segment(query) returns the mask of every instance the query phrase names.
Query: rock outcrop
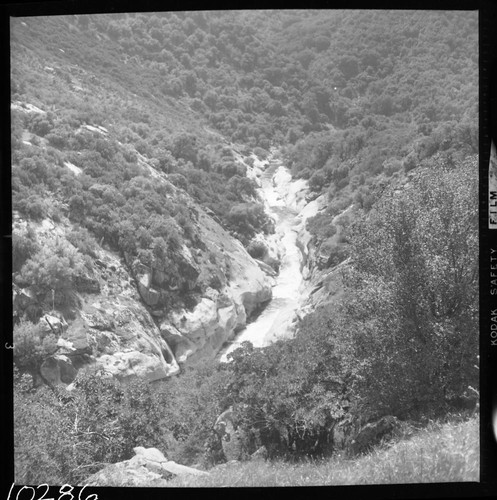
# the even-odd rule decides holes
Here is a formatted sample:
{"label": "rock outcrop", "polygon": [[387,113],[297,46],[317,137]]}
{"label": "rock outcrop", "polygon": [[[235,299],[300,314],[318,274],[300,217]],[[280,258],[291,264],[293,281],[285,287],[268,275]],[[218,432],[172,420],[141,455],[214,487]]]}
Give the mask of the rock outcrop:
{"label": "rock outcrop", "polygon": [[171,347],[178,362],[193,364],[203,359],[214,358],[225,342],[233,338],[236,332],[245,326],[249,317],[271,299],[273,281],[260,267],[239,242],[231,237],[223,228],[203,211],[199,211],[199,226],[206,249],[203,253],[210,256],[211,261],[215,261],[216,270],[212,272],[206,262],[198,279],[214,285],[218,287],[207,286],[195,306],[189,309],[183,308],[171,311],[165,315],[160,323],[160,329],[162,336]]}
{"label": "rock outcrop", "polygon": [[227,462],[234,461],[239,461],[243,459],[245,455],[242,439],[234,425],[233,420],[233,410],[231,406],[218,417],[214,425],[214,430],[218,436],[220,438],[223,452]]}
{"label": "rock outcrop", "polygon": [[[60,311],[52,311],[38,316],[37,325],[41,336],[52,334],[56,337],[57,352],[45,359],[40,368],[40,375],[45,382],[56,385],[73,383],[79,369],[88,364],[93,364],[103,368],[109,373],[121,379],[138,376],[150,381],[160,379],[180,372],[172,351],[162,336],[150,313],[143,304],[129,272],[121,259],[109,250],[99,247],[98,254],[76,284],[77,298],[64,314]],[[14,297],[14,317],[29,316],[31,310],[43,310],[46,304],[27,288],[23,289],[15,286],[13,291]],[[36,235],[36,239],[42,244],[55,237],[62,241],[66,232],[71,230],[71,225],[44,220],[39,225],[31,224],[31,229]],[[24,233],[27,229],[27,222],[17,219],[14,229]]]}
{"label": "rock outcrop", "polygon": [[178,372],[179,368],[172,351],[167,343],[162,337],[159,330],[146,309],[138,300],[120,295],[113,297],[101,297],[86,304],[81,312],[82,327],[86,332],[87,341],[96,359],[96,364],[109,373],[121,379],[136,376],[140,377],[148,381],[152,381],[164,378]]}
{"label": "rock outcrop", "polygon": [[156,448],[151,448],[135,447],[135,456],[128,460],[110,465],[87,478],[83,483],[89,486],[150,487],[157,487],[166,486],[168,481],[178,475],[208,475],[207,472],[189,467],[170,461]]}
{"label": "rock outcrop", "polygon": [[73,365],[70,358],[65,355],[60,354],[47,358],[40,367],[40,374],[46,382],[52,385],[67,384],[71,384],[74,380],[77,374],[77,370]]}
{"label": "rock outcrop", "polygon": [[181,277],[181,282],[177,278],[171,279],[168,275],[167,269],[151,268],[137,261],[132,263],[128,256],[126,259],[128,266],[134,270],[134,275],[141,298],[147,305],[153,308],[162,308],[167,307],[168,301],[168,292],[176,291],[180,288],[186,291],[193,289],[196,284],[201,271],[187,246],[183,245],[180,249],[176,251],[172,257],[178,267],[178,272]]}
{"label": "rock outcrop", "polygon": [[[332,305],[341,294],[343,290],[342,271],[348,264],[350,260],[344,255],[337,255],[331,259],[329,249],[320,248],[306,227],[306,220],[322,212],[326,206],[326,197],[321,195],[308,203],[299,214],[301,221],[297,230],[297,244],[303,256],[302,274],[305,284],[304,288],[307,298],[298,314],[300,320],[309,310],[313,310],[322,305]],[[333,238],[332,249],[337,249],[340,245],[337,241],[341,229],[338,225],[337,232]],[[352,205],[333,219],[332,224],[336,224],[338,219],[353,209]]]}

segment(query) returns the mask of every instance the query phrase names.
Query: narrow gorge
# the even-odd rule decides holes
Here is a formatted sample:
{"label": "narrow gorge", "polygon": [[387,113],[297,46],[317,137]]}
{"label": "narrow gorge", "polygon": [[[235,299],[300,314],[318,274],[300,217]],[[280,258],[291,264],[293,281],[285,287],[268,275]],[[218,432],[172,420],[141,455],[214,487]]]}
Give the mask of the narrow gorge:
{"label": "narrow gorge", "polygon": [[[217,466],[241,470],[244,461],[253,461],[249,475],[260,480],[259,465],[291,461],[284,469],[294,477],[294,464],[333,456],[332,470],[345,454],[365,453],[403,424],[444,416],[474,402],[478,394],[478,25],[477,11],[258,10],[126,12],[113,9],[112,14],[26,15],[20,11],[10,18],[10,147],[11,178],[6,178],[13,215],[4,232],[12,258],[12,337],[6,366],[13,366],[15,479],[19,484],[109,484],[110,478],[89,476],[121,463],[114,486],[136,485],[128,466],[148,485],[169,483],[173,474],[196,470],[204,478],[214,477]],[[158,469],[147,459],[170,464]]]}
{"label": "narrow gorge", "polygon": [[304,258],[298,242],[299,232],[305,231],[305,220],[316,213],[316,203],[312,203],[312,208],[305,197],[308,193],[307,182],[303,180],[293,180],[289,171],[276,156],[271,156],[267,162],[257,162],[249,174],[258,180],[259,186],[258,193],[264,204],[266,212],[274,221],[275,233],[265,238],[269,256],[279,263],[279,271],[275,274],[271,300],[262,312],[241,331],[237,335],[220,353],[220,360],[224,362],[228,360],[228,354],[248,340],[255,347],[263,347],[277,339],[287,337],[293,333],[298,310],[307,298],[309,288],[305,286],[302,273]]}

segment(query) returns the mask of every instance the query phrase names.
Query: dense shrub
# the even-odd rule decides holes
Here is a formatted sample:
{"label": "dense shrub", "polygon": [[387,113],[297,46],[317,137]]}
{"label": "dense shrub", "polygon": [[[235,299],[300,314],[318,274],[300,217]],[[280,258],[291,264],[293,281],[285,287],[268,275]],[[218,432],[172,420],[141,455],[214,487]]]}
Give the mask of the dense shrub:
{"label": "dense shrub", "polygon": [[165,451],[165,425],[161,403],[149,385],[140,381],[133,381],[124,385],[98,372],[79,375],[70,397],[56,389],[52,392],[44,388],[34,393],[26,390],[18,380],[15,387],[14,418],[16,431],[14,441],[16,460],[16,482],[57,484],[66,481],[77,483],[106,464],[132,458],[134,446],[157,447]]}
{"label": "dense shrub", "polygon": [[94,237],[90,234],[88,230],[82,227],[77,227],[69,232],[66,237],[68,241],[84,255],[89,255],[90,257],[97,258],[98,256],[97,243]]}
{"label": "dense shrub", "polygon": [[35,392],[30,389],[30,384],[24,380],[21,376],[17,375],[14,385],[14,440],[15,481],[20,484],[48,484],[52,485],[63,484],[79,477],[72,472],[78,465],[73,457],[75,446],[72,431],[74,423],[61,412],[61,405],[54,392],[47,387],[42,387]]}
{"label": "dense shrub", "polygon": [[267,253],[268,251],[266,246],[263,242],[259,241],[251,241],[247,247],[248,252],[253,258],[258,259],[263,259]]}
{"label": "dense shrub", "polygon": [[55,303],[60,305],[69,300],[68,293],[73,290],[75,278],[84,273],[84,260],[78,250],[72,245],[64,240],[58,240],[53,243],[51,239],[48,243],[43,245],[36,254],[35,254],[24,263],[17,277],[17,281],[20,285],[32,287],[37,295],[44,299],[50,291],[55,294]]}
{"label": "dense shrub", "polygon": [[254,203],[242,203],[232,207],[228,215],[227,219],[232,228],[238,233],[242,241],[248,242],[258,231],[266,229],[269,225],[269,221],[264,209],[261,205]]}
{"label": "dense shrub", "polygon": [[13,257],[12,268],[13,272],[16,273],[21,269],[24,263],[38,251],[38,246],[33,232],[28,231],[24,234],[13,232],[12,237],[12,259]]}
{"label": "dense shrub", "polygon": [[39,483],[60,484],[64,482],[78,483],[107,464],[129,459],[134,455],[133,448],[137,446],[156,447],[172,459],[182,464],[203,461],[205,465],[211,465],[221,457],[215,455],[215,444],[205,447],[210,441],[213,423],[226,404],[224,394],[225,374],[211,365],[189,370],[178,379],[169,379],[158,385],[151,385],[137,379],[119,382],[101,371],[79,373],[69,397],[65,390],[41,388],[34,392],[21,375],[16,377],[14,402],[16,481],[22,484]]}
{"label": "dense shrub", "polygon": [[34,377],[38,375],[40,366],[46,358],[56,352],[57,348],[57,340],[54,334],[45,335],[40,327],[28,321],[22,321],[14,327],[13,337],[14,347],[14,364],[20,371],[29,373]]}
{"label": "dense shrub", "polygon": [[315,216],[311,217],[306,220],[306,229],[314,236],[320,241],[324,240],[333,236],[336,232],[336,228],[334,224],[332,224],[332,218],[329,213],[322,213]]}

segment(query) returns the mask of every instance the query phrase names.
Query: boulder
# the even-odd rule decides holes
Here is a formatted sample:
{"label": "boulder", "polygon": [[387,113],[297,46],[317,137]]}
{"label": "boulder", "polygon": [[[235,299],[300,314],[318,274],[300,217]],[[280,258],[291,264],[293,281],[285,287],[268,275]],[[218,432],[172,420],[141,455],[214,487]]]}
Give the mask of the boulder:
{"label": "boulder", "polygon": [[49,314],[46,314],[40,319],[39,324],[41,331],[45,334],[54,334],[60,336],[68,326],[65,320]]}
{"label": "boulder", "polygon": [[247,318],[263,304],[271,299],[273,281],[260,268],[240,244],[240,247],[235,246],[231,255],[231,261],[228,284],[231,296],[235,302],[243,306]]}
{"label": "boulder", "polygon": [[233,460],[238,461],[242,459],[244,455],[242,440],[237,429],[235,427],[233,421],[233,409],[230,407],[218,417],[214,425],[214,430],[221,440],[222,449],[226,459],[228,462]]}
{"label": "boulder", "polygon": [[86,323],[83,318],[79,316],[70,324],[67,330],[64,335],[64,340],[71,343],[75,354],[86,355],[92,355],[92,347],[90,346],[88,332],[88,327]]}
{"label": "boulder", "polygon": [[272,296],[271,286],[270,285],[267,287],[262,287],[256,290],[245,290],[240,293],[239,296],[244,307],[247,318],[251,316],[255,312],[260,309],[262,305],[270,300]]}
{"label": "boulder", "polygon": [[178,267],[178,272],[183,284],[187,285],[187,289],[192,289],[195,285],[198,277],[200,273],[200,270],[198,266],[195,262],[189,248],[184,244],[181,249],[176,252],[172,257],[176,263]]}
{"label": "boulder", "polygon": [[75,349],[72,342],[66,340],[62,338],[58,338],[57,342],[57,346],[62,350],[66,351],[67,352],[73,352]]}
{"label": "boulder", "polygon": [[162,379],[178,372],[180,368],[175,364],[168,365],[162,356],[150,356],[138,351],[134,350],[125,352],[116,352],[113,354],[104,354],[97,359],[97,366],[102,367],[105,371],[119,379],[124,379],[136,376],[150,382]]}
{"label": "boulder", "polygon": [[194,364],[204,359],[214,358],[226,340],[232,337],[236,328],[241,324],[245,324],[245,311],[242,305],[235,304],[233,299],[228,296],[229,290],[221,293],[211,289],[210,293],[205,293],[212,298],[203,297],[191,311],[183,309],[173,312],[161,323],[160,328],[162,336],[170,346],[177,360],[184,363]]}
{"label": "boulder", "polygon": [[[134,276],[138,286],[139,293],[144,302],[151,307],[159,305],[164,305],[161,301],[162,295],[161,290],[165,290],[174,291],[180,288],[190,290],[195,287],[198,278],[200,274],[200,270],[194,260],[188,247],[184,246],[171,256],[178,268],[178,274],[179,278],[171,278],[167,269],[161,269],[156,267],[150,268],[136,260],[131,264],[134,271]],[[127,262],[131,261],[128,255]]]}
{"label": "boulder", "polygon": [[161,296],[160,292],[152,287],[151,284],[152,282],[151,273],[147,273],[137,277],[138,289],[141,297],[146,304],[151,307],[155,306],[159,303]]}
{"label": "boulder", "polygon": [[69,384],[73,382],[76,377],[77,371],[72,364],[69,358],[64,355],[57,355],[46,358],[40,368],[40,373],[46,382],[52,385]]}
{"label": "boulder", "polygon": [[103,487],[101,486],[122,487],[163,487],[167,485],[167,481],[162,474],[157,473],[142,465],[134,459],[109,465],[84,480],[80,485],[94,486]]}
{"label": "boulder", "polygon": [[166,321],[160,324],[160,333],[165,342],[169,345],[174,356],[177,362],[181,363],[185,363],[190,356],[196,351],[196,345],[184,336],[172,325],[168,324]]}
{"label": "boulder", "polygon": [[167,462],[167,458],[165,456],[161,451],[156,448],[135,447],[133,450],[137,456],[141,457],[146,461],[156,462],[161,463]]}
{"label": "boulder", "polygon": [[128,460],[110,465],[86,479],[83,483],[90,486],[123,486],[158,487],[167,485],[167,480],[179,475],[209,475],[209,473],[201,470],[175,463],[174,461],[168,461],[161,451],[155,448],[151,448],[135,447],[135,456]]}
{"label": "boulder", "polygon": [[210,332],[216,329],[217,323],[217,310],[216,303],[209,298],[203,297],[200,302],[196,305],[192,311],[182,310],[173,313],[169,316],[172,323],[180,333],[193,342],[203,342]]}
{"label": "boulder", "polygon": [[209,473],[201,470],[179,464],[178,464],[173,461],[168,461],[162,464],[162,468],[166,471],[174,475],[187,475],[204,476],[209,475]]}
{"label": "boulder", "polygon": [[258,265],[261,270],[268,275],[268,276],[273,277],[277,276],[277,272],[269,265],[262,261],[255,259],[254,258],[255,261]]}
{"label": "boulder", "polygon": [[86,273],[76,277],[75,282],[75,287],[79,292],[90,293],[96,294],[100,292],[100,283],[98,279],[94,276],[90,274]]}

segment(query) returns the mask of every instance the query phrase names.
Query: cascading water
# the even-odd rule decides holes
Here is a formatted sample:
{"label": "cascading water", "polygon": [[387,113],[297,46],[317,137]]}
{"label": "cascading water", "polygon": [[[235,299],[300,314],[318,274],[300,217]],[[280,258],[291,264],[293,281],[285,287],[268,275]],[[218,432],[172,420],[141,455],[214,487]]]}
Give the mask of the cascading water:
{"label": "cascading water", "polygon": [[272,300],[254,321],[246,326],[220,355],[220,361],[226,362],[229,353],[240,346],[242,342],[249,341],[256,347],[264,347],[279,338],[288,336],[291,331],[290,327],[296,311],[301,303],[301,287],[303,279],[301,271],[302,254],[297,245],[297,226],[302,223],[299,214],[304,199],[296,200],[296,193],[306,187],[303,181],[292,181],[288,168],[273,162],[261,175],[261,186],[260,191],[264,199],[267,213],[275,220],[275,236],[281,261],[279,273],[275,279],[275,285],[272,291]]}

